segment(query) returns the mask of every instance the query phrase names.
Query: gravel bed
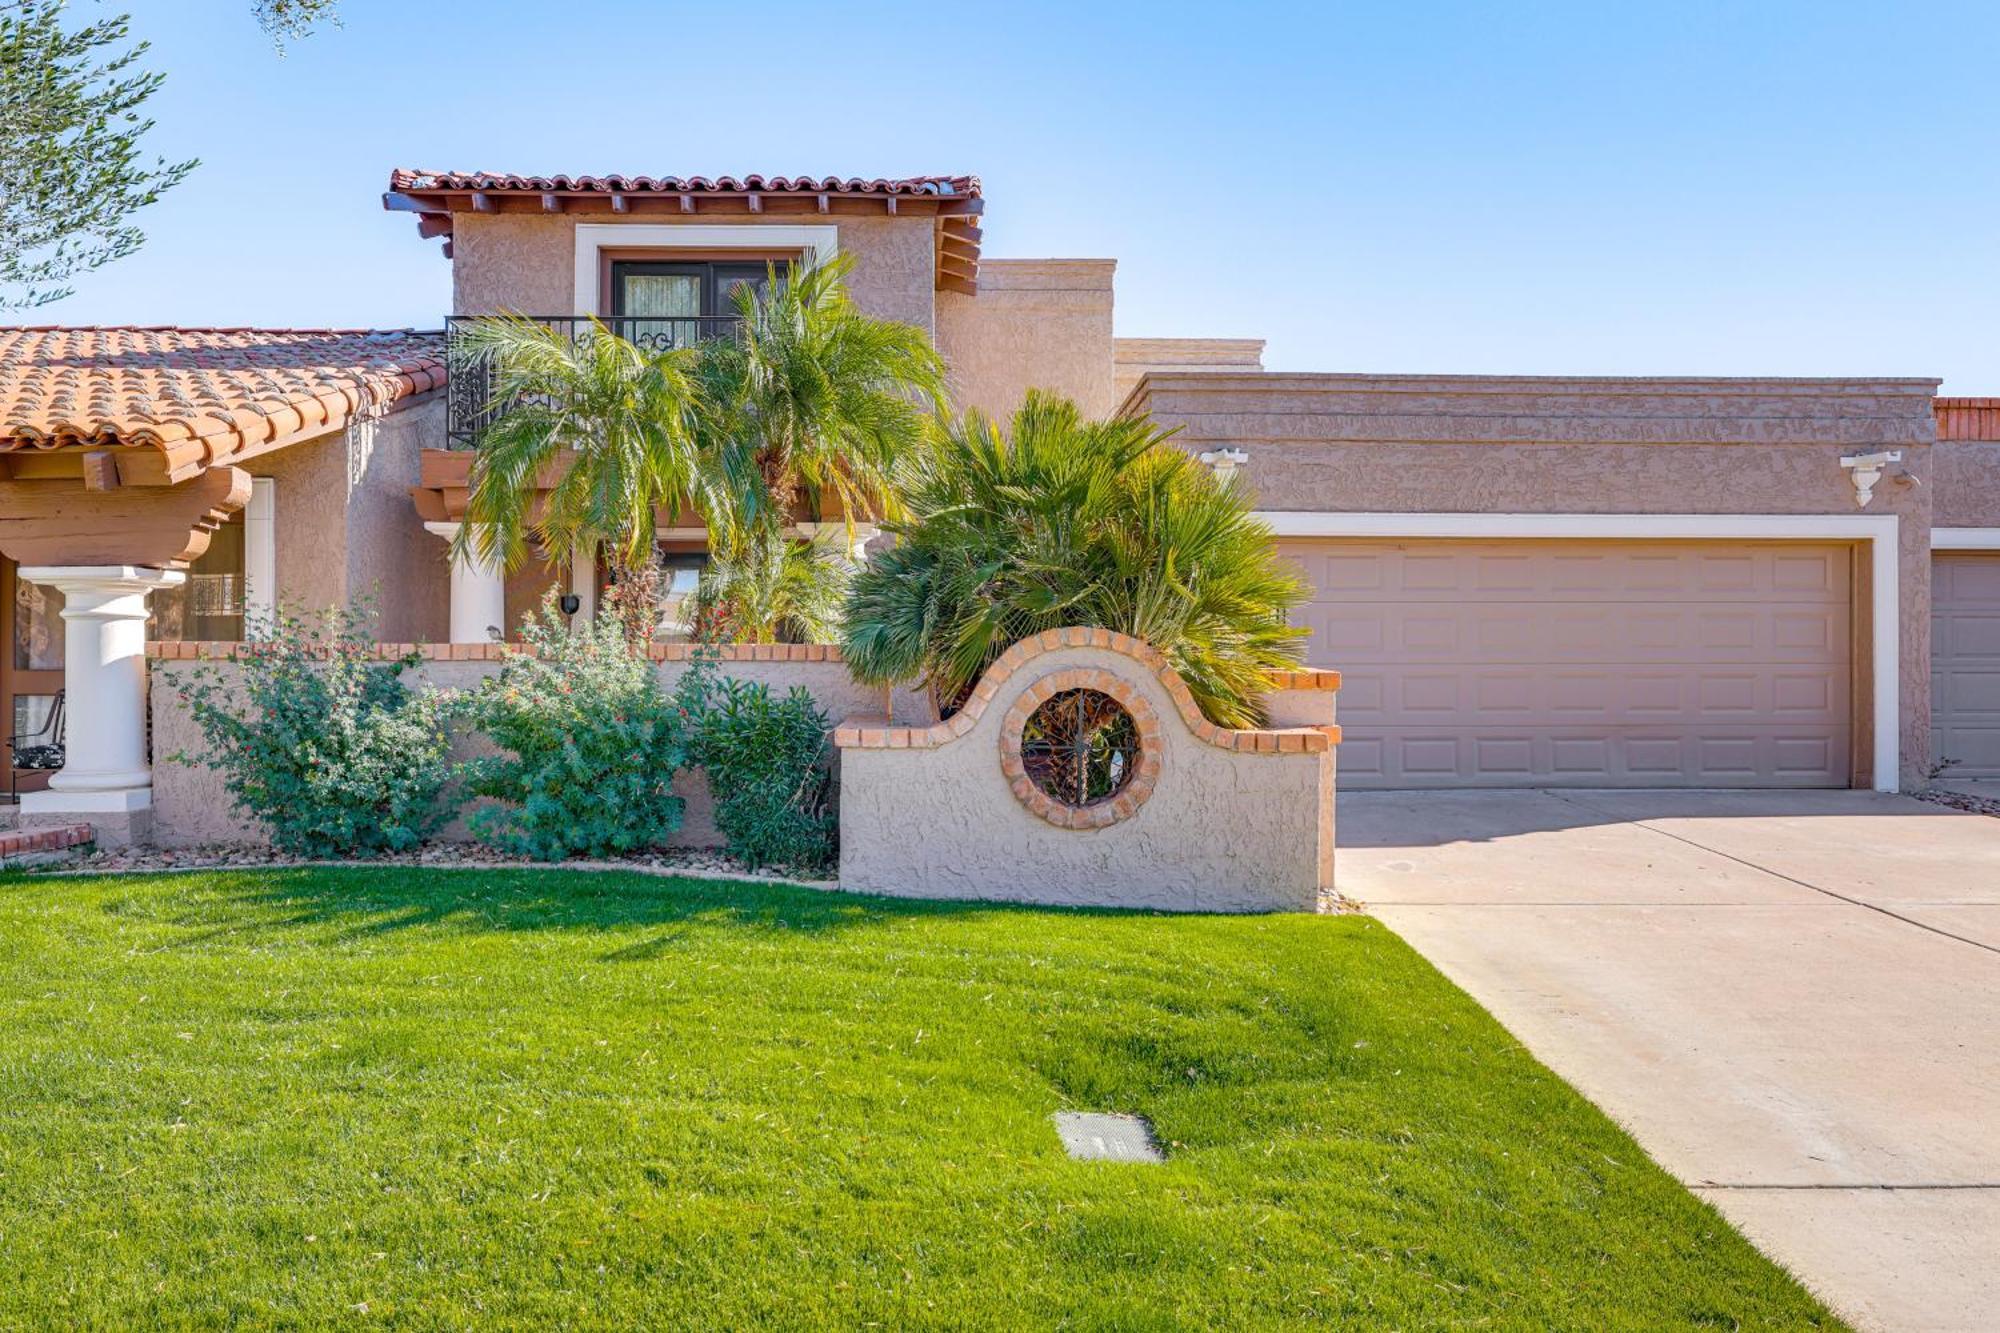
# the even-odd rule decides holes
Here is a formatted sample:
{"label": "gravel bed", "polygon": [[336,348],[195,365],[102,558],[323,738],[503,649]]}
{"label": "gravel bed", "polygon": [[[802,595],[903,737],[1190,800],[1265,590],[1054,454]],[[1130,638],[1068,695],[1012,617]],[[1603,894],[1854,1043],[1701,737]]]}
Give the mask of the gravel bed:
{"label": "gravel bed", "polygon": [[476,843],[430,844],[416,851],[365,860],[316,861],[283,853],[261,845],[219,845],[173,849],[145,848],[102,849],[68,859],[42,873],[84,874],[230,868],[279,868],[315,865],[366,866],[414,866],[438,869],[477,869],[481,868],[627,870],[644,873],[792,883],[831,888],[833,882],[809,879],[768,870],[750,871],[725,851],[707,848],[674,848],[603,860],[544,862],[525,859]]}
{"label": "gravel bed", "polygon": [[1943,788],[1931,788],[1913,793],[1917,798],[1965,812],[2000,817],[2000,797],[1991,797]]}

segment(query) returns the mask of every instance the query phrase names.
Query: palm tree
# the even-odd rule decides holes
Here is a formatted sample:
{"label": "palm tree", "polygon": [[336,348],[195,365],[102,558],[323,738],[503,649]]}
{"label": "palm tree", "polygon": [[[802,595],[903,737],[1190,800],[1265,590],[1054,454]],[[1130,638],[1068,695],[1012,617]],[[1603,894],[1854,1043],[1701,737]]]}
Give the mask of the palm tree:
{"label": "palm tree", "polygon": [[750,453],[762,484],[746,522],[789,523],[798,500],[806,498],[817,513],[830,498],[846,518],[893,512],[897,500],[892,478],[899,458],[922,442],[929,417],[945,401],[944,365],[924,329],[867,315],[856,307],[845,290],[854,260],[844,253],[828,262],[772,266],[765,287],[738,286],[731,299],[742,322],[740,334],[704,346],[701,373],[715,428],[735,452]]}
{"label": "palm tree", "polygon": [[[656,509],[689,505],[714,530],[733,523],[745,496],[761,484],[751,455],[706,427],[699,349],[647,353],[595,322],[577,335],[517,316],[497,316],[465,325],[453,351],[491,366],[493,420],[480,437],[458,549],[514,569],[525,558],[530,537],[552,552],[570,553],[581,544],[605,546],[621,568],[635,570],[653,559]],[[540,487],[544,476],[554,477],[545,494]]]}
{"label": "palm tree", "polygon": [[789,540],[765,527],[731,535],[715,550],[683,617],[696,633],[750,643],[796,642],[829,643],[838,636],[851,570],[850,564],[819,541]]}
{"label": "palm tree", "polygon": [[900,539],[854,578],[846,615],[844,654],[856,678],[869,683],[925,681],[945,712],[957,708],[987,665],[1014,642],[1046,629],[1087,625],[1120,631],[1152,643],[1182,676],[1204,713],[1220,726],[1260,723],[1266,672],[1297,664],[1303,634],[1285,618],[1306,592],[1275,554],[1268,528],[1252,516],[1246,499],[1168,441],[1170,434],[1143,417],[1088,422],[1069,400],[1031,391],[1007,432],[979,413],[969,413],[907,462],[908,520],[887,525]]}

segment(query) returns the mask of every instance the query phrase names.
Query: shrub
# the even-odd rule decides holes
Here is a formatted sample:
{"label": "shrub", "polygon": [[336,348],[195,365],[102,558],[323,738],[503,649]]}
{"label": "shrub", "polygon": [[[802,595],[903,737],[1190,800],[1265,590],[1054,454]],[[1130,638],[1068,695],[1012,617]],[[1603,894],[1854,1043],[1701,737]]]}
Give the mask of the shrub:
{"label": "shrub", "polygon": [[829,807],[831,761],[827,719],[807,689],[796,686],[784,697],[774,697],[767,685],[726,678],[710,683],[707,663],[699,658],[683,682],[682,696],[696,722],[692,752],[694,761],[705,770],[715,805],[715,819],[730,852],[750,868],[772,866],[811,872],[825,871],[834,863],[837,820]]}
{"label": "shrub", "polygon": [[374,662],[364,611],[332,609],[310,622],[289,609],[274,615],[261,641],[238,649],[234,685],[215,665],[202,665],[191,671],[182,689],[209,751],[196,759],[179,753],[174,761],[220,771],[236,808],[266,825],[276,848],[308,857],[366,856],[418,845],[443,820],[438,798],[449,776],[444,721],[437,696],[410,692],[399,676],[419,658]]}
{"label": "shrub", "polygon": [[885,525],[899,539],[852,580],[843,648],[855,677],[874,685],[921,679],[947,713],[961,702],[988,664],[1018,640],[1051,628],[1095,625],[1144,639],[1166,656],[1211,722],[1230,727],[1260,724],[1267,671],[1296,664],[1304,632],[1287,625],[1287,612],[1304,598],[1304,587],[1275,554],[1269,528],[1253,517],[1247,498],[1167,441],[1170,434],[1143,417],[1087,422],[1070,402],[1031,390],[1007,431],[972,412],[908,464],[905,521]]}
{"label": "shrub", "polygon": [[[606,614],[577,627],[566,624],[553,592],[523,626],[524,650],[509,650],[499,674],[483,683],[461,706],[473,725],[500,749],[500,754],[475,758],[460,766],[470,792],[500,802],[475,811],[469,821],[476,835],[508,851],[543,860],[620,855],[665,844],[680,827],[683,802],[670,791],[673,777],[686,761],[688,728],[679,703],[660,692],[644,644],[654,616],[645,579],[629,579],[612,592]],[[647,601],[634,612],[622,601]]]}

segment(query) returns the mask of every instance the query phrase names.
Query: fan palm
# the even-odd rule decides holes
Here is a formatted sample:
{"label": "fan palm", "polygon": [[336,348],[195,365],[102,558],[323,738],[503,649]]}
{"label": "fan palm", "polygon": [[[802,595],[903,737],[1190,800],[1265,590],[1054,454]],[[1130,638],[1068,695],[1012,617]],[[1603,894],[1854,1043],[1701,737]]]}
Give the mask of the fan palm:
{"label": "fan palm", "polygon": [[1259,723],[1267,671],[1297,664],[1303,633],[1285,620],[1306,591],[1275,554],[1269,529],[1252,516],[1246,500],[1179,449],[1146,417],[1086,421],[1072,402],[1032,390],[1006,432],[982,414],[969,413],[905,462],[901,479],[910,517],[887,525],[900,539],[853,579],[843,645],[851,671],[866,683],[923,680],[946,710],[960,702],[989,663],[1015,641],[1050,628],[1086,625],[1118,630],[1152,643],[1183,677],[1206,716],[1223,726]]}
{"label": "fan palm", "polygon": [[[594,322],[577,335],[517,316],[495,316],[463,326],[453,353],[491,365],[493,421],[482,434],[470,474],[466,519],[457,538],[459,549],[513,569],[524,560],[531,537],[549,551],[568,553],[582,543],[604,546],[623,568],[637,569],[653,557],[656,509],[689,504],[713,529],[733,522],[743,495],[758,483],[750,455],[704,427],[706,407],[702,392],[699,348],[649,353]],[[539,482],[553,471],[555,479],[544,494]]]}
{"label": "fan palm", "polygon": [[854,261],[845,253],[825,263],[789,265],[781,275],[774,265],[763,289],[740,285],[731,297],[742,325],[739,337],[717,340],[703,348],[702,375],[716,428],[734,454],[748,453],[763,484],[750,498],[764,506],[753,520],[787,522],[802,495],[818,507],[831,498],[845,518],[894,510],[893,476],[899,458],[922,441],[930,414],[944,399],[944,366],[924,329],[864,314],[848,297],[845,285]]}

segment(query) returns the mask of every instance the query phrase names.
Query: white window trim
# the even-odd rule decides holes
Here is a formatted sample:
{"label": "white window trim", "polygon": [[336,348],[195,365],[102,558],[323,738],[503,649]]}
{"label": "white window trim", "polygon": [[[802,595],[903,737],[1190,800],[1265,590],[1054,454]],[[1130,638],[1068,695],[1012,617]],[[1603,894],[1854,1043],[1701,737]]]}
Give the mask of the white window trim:
{"label": "white window trim", "polygon": [[599,310],[601,250],[608,248],[687,249],[799,249],[812,263],[825,263],[837,253],[838,228],[834,225],[580,224],[575,227],[574,314],[581,316],[605,314]]}
{"label": "white window trim", "polygon": [[1902,629],[1899,584],[1899,521],[1896,515],[1689,515],[1609,513],[1544,514],[1472,513],[1343,513],[1323,511],[1260,511],[1257,515],[1280,537],[1398,538],[1748,540],[1847,541],[1866,543],[1870,554],[1873,699],[1873,787],[1888,793],[1900,790],[1900,665]]}
{"label": "white window trim", "polygon": [[252,489],[244,518],[244,618],[246,637],[260,627],[269,631],[277,606],[275,478],[255,476],[251,480]]}
{"label": "white window trim", "polygon": [[1934,550],[2000,550],[2000,527],[1934,527],[1931,531],[1931,545]]}

